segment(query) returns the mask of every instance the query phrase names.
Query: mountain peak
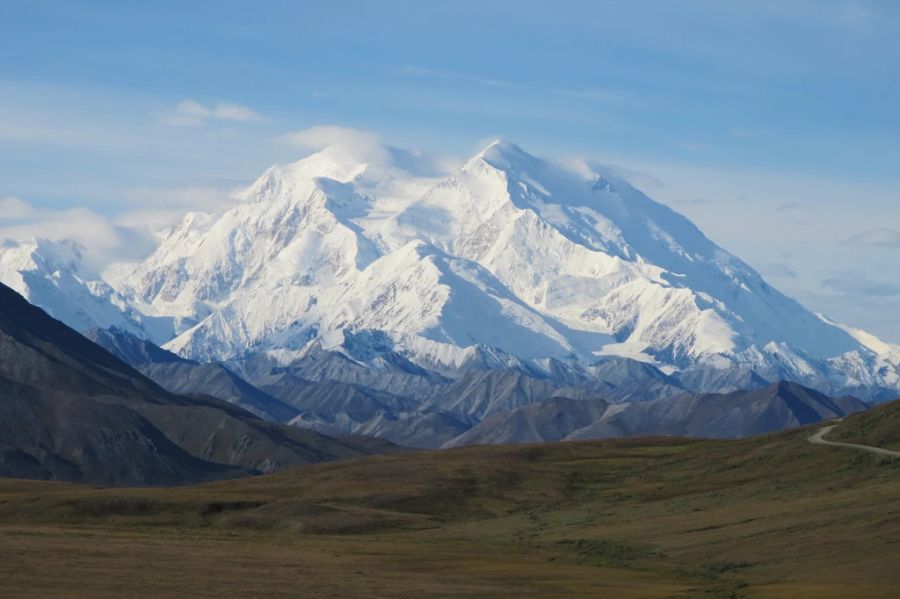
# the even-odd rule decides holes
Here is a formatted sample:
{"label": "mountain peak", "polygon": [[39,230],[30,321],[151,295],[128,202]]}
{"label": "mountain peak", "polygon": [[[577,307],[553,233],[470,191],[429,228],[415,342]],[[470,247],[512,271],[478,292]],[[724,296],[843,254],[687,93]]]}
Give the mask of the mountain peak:
{"label": "mountain peak", "polygon": [[522,151],[522,149],[516,144],[510,140],[500,137],[501,138],[496,138],[489,142],[477,155],[483,156],[490,151],[498,151],[502,152],[507,151]]}
{"label": "mountain peak", "polygon": [[536,158],[524,150],[518,145],[506,139],[499,138],[493,141],[478,153],[473,160],[479,160],[501,170],[526,170],[536,162]]}
{"label": "mountain peak", "polygon": [[386,334],[404,356],[420,364],[458,365],[475,346],[492,346],[522,361],[560,359],[573,355],[587,363],[607,355],[636,358],[670,370],[728,367],[751,369],[763,379],[788,378],[827,389],[838,385],[900,388],[900,374],[893,352],[874,358],[878,342],[824,321],[764,283],[760,275],[711,241],[689,221],[616,177],[607,182],[599,165],[585,172],[533,156],[509,140],[497,139],[453,173],[443,176],[418,176],[413,155],[376,142],[332,145],[295,163],[271,168],[246,191],[246,201],[204,219],[187,218],[181,227],[163,238],[152,256],[115,282],[118,292],[71,275],[55,277],[31,263],[11,269],[6,257],[25,253],[0,250],[0,274],[59,317],[81,329],[114,325],[141,336],[151,324],[167,330],[150,338],[189,358],[226,360],[257,352],[298,350],[317,338],[344,339],[343,330],[369,330]]}
{"label": "mountain peak", "polygon": [[365,154],[352,151],[343,146],[336,145],[327,147],[298,161],[284,165],[280,165],[270,168],[260,180],[275,178],[294,182],[318,178],[325,178],[344,183],[354,180],[366,171],[372,161]]}

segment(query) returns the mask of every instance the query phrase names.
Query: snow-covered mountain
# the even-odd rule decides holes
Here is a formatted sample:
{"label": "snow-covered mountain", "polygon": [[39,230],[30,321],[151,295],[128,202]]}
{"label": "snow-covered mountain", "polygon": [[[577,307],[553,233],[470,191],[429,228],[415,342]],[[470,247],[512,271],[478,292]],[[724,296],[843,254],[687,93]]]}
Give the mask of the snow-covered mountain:
{"label": "snow-covered mountain", "polygon": [[[112,267],[102,282],[82,282],[66,264],[19,268],[21,247],[0,251],[1,280],[23,279],[16,288],[53,313],[57,296],[38,291],[43,281],[70,276],[114,312],[60,317],[79,329],[112,325],[166,342],[166,348],[194,360],[236,361],[261,354],[283,366],[322,350],[339,352],[360,364],[380,369],[388,356],[399,356],[413,365],[450,376],[476,362],[488,367],[520,368],[551,374],[563,365],[589,377],[593,363],[612,355],[646,362],[679,376],[687,387],[707,391],[736,388],[748,381],[794,380],[828,392],[852,391],[870,397],[900,389],[900,350],[873,337],[819,317],[771,287],[754,269],[716,245],[684,217],[641,193],[610,169],[583,164],[568,167],[537,158],[511,143],[496,141],[444,178],[417,177],[384,160],[373,160],[336,145],[293,164],[271,168],[246,190],[232,208],[218,214],[191,213],[160,237],[159,247],[142,263]],[[24,279],[40,271],[40,285]],[[158,338],[170,326],[170,340]]]}
{"label": "snow-covered mountain", "polygon": [[0,281],[13,289],[32,303],[41,307],[55,318],[80,331],[96,328],[107,328],[114,327],[144,336],[151,336],[152,319],[148,319],[129,306],[127,301],[105,282],[82,272],[82,258],[84,249],[73,241],[57,242],[33,238],[24,241],[8,240],[0,241]]}

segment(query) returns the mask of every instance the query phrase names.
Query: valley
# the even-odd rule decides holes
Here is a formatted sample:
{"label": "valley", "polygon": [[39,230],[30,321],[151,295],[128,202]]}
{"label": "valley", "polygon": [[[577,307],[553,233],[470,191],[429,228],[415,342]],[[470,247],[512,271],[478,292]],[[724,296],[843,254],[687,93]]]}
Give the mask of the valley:
{"label": "valley", "polygon": [[[896,544],[900,534],[900,514],[895,500],[900,492],[900,461],[843,448],[808,443],[817,426],[737,441],[696,441],[661,438],[471,448],[364,458],[298,468],[260,477],[186,487],[141,489],[101,488],[33,481],[0,480],[0,577],[5,591],[16,597],[63,597],[73,585],[93,597],[115,596],[125,588],[133,597],[220,596],[368,596],[504,597],[512,593],[536,597],[892,597],[897,585]],[[862,414],[841,422],[832,437],[857,426]]]}

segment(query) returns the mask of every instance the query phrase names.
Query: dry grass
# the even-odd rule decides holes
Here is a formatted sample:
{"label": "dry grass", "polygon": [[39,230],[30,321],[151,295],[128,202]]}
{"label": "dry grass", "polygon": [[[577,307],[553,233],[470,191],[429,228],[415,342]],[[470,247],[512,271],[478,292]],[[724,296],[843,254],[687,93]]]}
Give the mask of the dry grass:
{"label": "dry grass", "polygon": [[835,429],[830,434],[828,438],[835,441],[842,441],[870,445],[887,449],[900,450],[900,401],[894,401],[860,413],[850,416]]}
{"label": "dry grass", "polygon": [[669,439],[479,448],[378,457],[307,467],[271,476],[190,487],[162,489],[98,489],[61,484],[0,481],[0,597],[226,597],[231,596],[302,597],[508,597],[894,597],[900,581],[900,464],[851,450],[808,445],[805,431],[734,442],[691,442]]}

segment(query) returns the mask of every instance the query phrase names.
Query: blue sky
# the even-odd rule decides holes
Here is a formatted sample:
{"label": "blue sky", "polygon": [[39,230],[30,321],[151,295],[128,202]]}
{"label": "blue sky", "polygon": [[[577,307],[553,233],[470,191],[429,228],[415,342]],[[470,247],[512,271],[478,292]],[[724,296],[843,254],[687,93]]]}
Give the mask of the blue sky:
{"label": "blue sky", "polygon": [[218,207],[227,191],[250,180],[272,163],[298,159],[303,151],[287,142],[286,134],[318,125],[337,125],[375,132],[390,143],[452,156],[470,155],[486,139],[503,135],[539,155],[586,155],[631,170],[639,187],[694,219],[710,237],[757,267],[776,285],[816,310],[900,343],[900,2],[855,0],[769,2],[637,1],[317,2],[71,2],[4,0],[0,5],[0,198],[0,233],[64,235],[72,222],[90,233],[98,253],[140,253],[121,229],[139,222],[160,222],[186,209]]}

